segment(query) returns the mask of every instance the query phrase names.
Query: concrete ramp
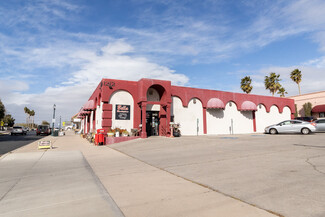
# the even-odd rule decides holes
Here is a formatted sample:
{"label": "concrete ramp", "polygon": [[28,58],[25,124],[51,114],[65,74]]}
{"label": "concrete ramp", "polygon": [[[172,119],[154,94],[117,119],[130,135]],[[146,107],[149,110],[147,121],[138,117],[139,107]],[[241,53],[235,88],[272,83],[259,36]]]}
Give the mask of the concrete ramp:
{"label": "concrete ramp", "polygon": [[7,155],[0,160],[0,216],[4,216],[8,217],[15,216],[31,216],[35,217],[40,216],[88,216],[108,216],[117,217],[124,216],[92,170],[80,151],[51,152],[47,151],[45,152],[15,153]]}

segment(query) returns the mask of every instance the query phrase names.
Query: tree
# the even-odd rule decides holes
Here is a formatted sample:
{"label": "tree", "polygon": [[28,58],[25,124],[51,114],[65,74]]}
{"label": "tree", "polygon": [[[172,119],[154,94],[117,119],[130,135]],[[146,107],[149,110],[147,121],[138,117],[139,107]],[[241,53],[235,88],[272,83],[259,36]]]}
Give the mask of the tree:
{"label": "tree", "polygon": [[290,75],[291,75],[290,77],[296,84],[297,82],[299,92],[299,96],[301,93],[300,88],[300,84],[302,76],[301,71],[297,69],[296,69],[292,71]]}
{"label": "tree", "polygon": [[0,101],[0,120],[2,120],[4,118],[6,110],[5,111],[5,106],[3,104],[1,100]]}
{"label": "tree", "polygon": [[30,115],[32,118],[32,128],[34,128],[34,121],[35,111],[33,110],[30,111]]}
{"label": "tree", "polygon": [[312,104],[309,102],[308,102],[304,104],[303,107],[305,115],[305,117],[309,117],[313,115],[311,115],[312,111]]}
{"label": "tree", "polygon": [[264,85],[265,83],[265,88],[269,90],[272,94],[273,97],[274,95],[281,87],[280,83],[278,82],[282,80],[278,78],[281,76],[276,74],[277,73],[272,72],[271,74],[270,72],[270,76],[265,76]]}
{"label": "tree", "polygon": [[298,116],[297,104],[295,104],[295,110],[294,117],[297,118]]}
{"label": "tree", "polygon": [[26,121],[27,127],[29,123],[30,113],[30,109],[29,109],[26,107],[24,107],[24,111],[27,116]]}
{"label": "tree", "polygon": [[280,97],[285,97],[285,94],[288,94],[285,89],[285,88],[281,86],[278,91],[277,94],[280,94]]}
{"label": "tree", "polygon": [[50,125],[50,123],[46,121],[43,120],[42,123],[42,125]]}
{"label": "tree", "polygon": [[7,114],[3,119],[4,123],[7,123],[9,127],[15,126],[14,125],[15,123],[15,119],[9,114]]}
{"label": "tree", "polygon": [[248,94],[252,91],[253,87],[251,85],[252,81],[250,77],[251,76],[247,76],[241,79],[241,88],[243,91],[244,92]]}

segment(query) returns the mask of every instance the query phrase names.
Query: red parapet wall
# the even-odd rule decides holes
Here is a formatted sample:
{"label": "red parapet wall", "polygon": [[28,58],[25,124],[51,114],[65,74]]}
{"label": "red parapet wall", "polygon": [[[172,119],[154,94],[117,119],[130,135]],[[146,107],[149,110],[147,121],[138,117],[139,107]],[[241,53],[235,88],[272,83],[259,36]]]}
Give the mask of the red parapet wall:
{"label": "red parapet wall", "polygon": [[136,139],[141,138],[138,136],[127,136],[123,137],[123,136],[121,137],[106,137],[106,145],[110,145],[111,144],[123,142]]}

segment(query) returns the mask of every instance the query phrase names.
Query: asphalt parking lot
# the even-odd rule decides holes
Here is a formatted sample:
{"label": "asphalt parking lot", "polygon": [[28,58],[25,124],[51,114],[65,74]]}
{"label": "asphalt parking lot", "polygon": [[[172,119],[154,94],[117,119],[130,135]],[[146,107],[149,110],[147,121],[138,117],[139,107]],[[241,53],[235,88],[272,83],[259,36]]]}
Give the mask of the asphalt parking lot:
{"label": "asphalt parking lot", "polygon": [[307,135],[265,135],[261,134],[247,135],[183,137],[179,138],[152,137],[148,139],[131,141],[112,145],[110,147],[148,164],[190,181],[209,188],[247,203],[282,216],[291,217],[318,217],[325,216],[325,133]]}

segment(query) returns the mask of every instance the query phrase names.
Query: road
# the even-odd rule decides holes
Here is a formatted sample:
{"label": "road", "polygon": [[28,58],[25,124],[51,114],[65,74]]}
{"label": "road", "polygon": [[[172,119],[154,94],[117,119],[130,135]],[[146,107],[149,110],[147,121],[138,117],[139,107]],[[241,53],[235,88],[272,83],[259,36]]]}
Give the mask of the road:
{"label": "road", "polygon": [[13,136],[9,135],[1,135],[0,138],[0,156],[11,151],[26,145],[30,143],[43,137],[44,136],[36,136],[36,132],[34,131],[30,131],[32,132],[28,132],[27,135],[17,135]]}

